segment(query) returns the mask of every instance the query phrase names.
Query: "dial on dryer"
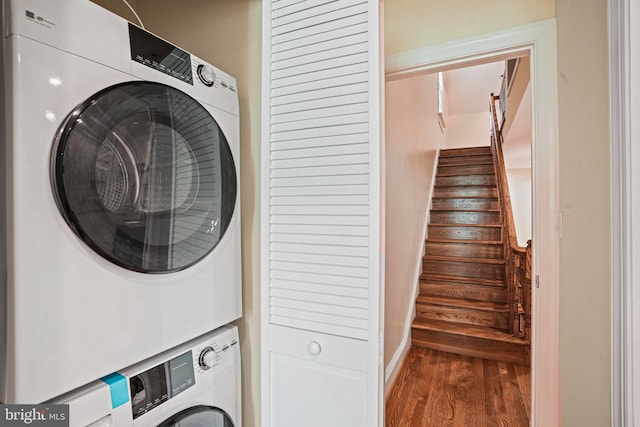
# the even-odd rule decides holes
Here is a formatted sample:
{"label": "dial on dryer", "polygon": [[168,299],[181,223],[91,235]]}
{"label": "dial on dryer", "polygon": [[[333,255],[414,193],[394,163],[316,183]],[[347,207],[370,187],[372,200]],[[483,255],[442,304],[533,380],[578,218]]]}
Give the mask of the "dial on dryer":
{"label": "dial on dryer", "polygon": [[202,83],[209,87],[214,85],[215,80],[216,76],[215,72],[212,67],[207,65],[201,64],[197,68],[197,72],[198,76]]}

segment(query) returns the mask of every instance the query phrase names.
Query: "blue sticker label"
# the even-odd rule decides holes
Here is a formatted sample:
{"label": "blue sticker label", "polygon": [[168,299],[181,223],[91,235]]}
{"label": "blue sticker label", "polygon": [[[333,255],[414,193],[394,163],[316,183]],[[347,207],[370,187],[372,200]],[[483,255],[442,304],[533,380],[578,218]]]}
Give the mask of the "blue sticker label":
{"label": "blue sticker label", "polygon": [[118,373],[113,373],[100,379],[104,382],[109,385],[110,389],[111,398],[112,404],[112,408],[116,408],[128,402],[129,402],[129,395],[126,378],[122,375]]}

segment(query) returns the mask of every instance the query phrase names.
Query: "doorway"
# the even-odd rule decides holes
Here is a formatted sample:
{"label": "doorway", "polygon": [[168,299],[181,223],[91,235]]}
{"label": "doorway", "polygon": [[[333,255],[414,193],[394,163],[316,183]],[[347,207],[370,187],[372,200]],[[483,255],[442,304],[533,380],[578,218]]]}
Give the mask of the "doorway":
{"label": "doorway", "polygon": [[[512,257],[511,243],[521,248],[518,252],[525,256],[527,243],[531,238],[531,112],[529,57],[523,57],[409,77],[386,84],[387,184],[387,199],[393,207],[387,216],[387,280],[394,288],[388,289],[387,300],[392,307],[398,298],[396,290],[403,279],[398,247],[420,238],[419,228],[405,232],[407,222],[411,223],[411,213],[399,212],[411,207],[413,200],[402,200],[403,192],[419,199],[421,193],[430,216],[424,251],[404,255],[424,262],[415,303],[416,315],[412,322],[412,347],[387,400],[387,426],[407,425],[485,425],[500,419],[508,425],[529,425],[531,403],[528,334],[524,321],[531,313],[527,298],[520,304],[510,302],[514,290],[505,276],[505,247]],[[503,130],[506,179],[509,185],[514,220],[508,227],[511,244],[502,242],[499,232],[506,217],[511,218],[509,210],[500,215],[497,181],[490,149],[488,104],[492,93],[501,95],[498,123]],[[387,312],[387,339],[393,339],[393,309]],[[515,331],[510,305],[520,308]],[[406,172],[416,163],[427,171]],[[399,191],[399,180],[405,182]],[[515,62],[518,67],[507,67]]]}
{"label": "doorway", "polygon": [[[558,286],[559,278],[558,240],[561,235],[561,221],[558,215],[558,186],[557,107],[555,21],[549,20],[471,39],[394,55],[386,58],[386,76],[388,81],[415,75],[425,74],[527,55],[531,60],[532,138],[532,198],[533,202],[532,227],[532,236],[535,243],[532,259],[533,298],[532,371],[532,400],[531,421],[534,426],[554,426],[559,424]],[[386,381],[392,380],[409,346],[406,338],[397,349],[385,349]]]}

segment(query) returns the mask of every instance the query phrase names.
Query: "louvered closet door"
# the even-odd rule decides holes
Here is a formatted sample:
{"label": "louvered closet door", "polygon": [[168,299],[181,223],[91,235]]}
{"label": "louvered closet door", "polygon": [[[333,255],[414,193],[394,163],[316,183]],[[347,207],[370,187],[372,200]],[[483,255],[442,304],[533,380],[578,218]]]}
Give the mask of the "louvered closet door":
{"label": "louvered closet door", "polygon": [[262,179],[263,275],[262,295],[263,327],[263,426],[281,427],[320,426],[370,427],[381,425],[381,310],[382,263],[381,212],[382,208],[381,155],[379,1],[353,0],[273,0],[264,2],[263,161]]}

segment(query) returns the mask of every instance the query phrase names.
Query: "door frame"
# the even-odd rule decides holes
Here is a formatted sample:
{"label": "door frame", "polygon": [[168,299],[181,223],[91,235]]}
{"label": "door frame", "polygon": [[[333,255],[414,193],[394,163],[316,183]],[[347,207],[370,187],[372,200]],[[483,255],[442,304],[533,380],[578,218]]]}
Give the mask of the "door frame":
{"label": "door frame", "polygon": [[636,4],[627,0],[609,0],[609,49],[611,144],[611,256],[612,328],[611,379],[612,427],[640,426],[640,407],[634,404],[640,395],[640,374],[637,359],[640,355],[640,287],[638,283],[638,273],[634,273],[633,265],[640,263],[640,233],[633,215],[638,213],[640,198],[636,195],[640,185],[639,174],[632,169],[640,163],[640,153],[632,148],[638,146],[640,135],[632,123],[637,123],[639,103],[637,99],[640,76],[638,46],[640,39],[640,28],[630,25],[640,19],[640,11]]}
{"label": "door frame", "polygon": [[557,68],[556,19],[551,19],[509,29],[387,56],[385,56],[387,81],[521,56],[531,56],[532,124],[532,183],[533,213],[532,235],[534,243],[532,253],[532,302],[533,306],[531,360],[532,395],[531,426],[555,427],[561,424],[560,416],[559,301],[559,240],[562,236],[562,217],[559,206]]}

